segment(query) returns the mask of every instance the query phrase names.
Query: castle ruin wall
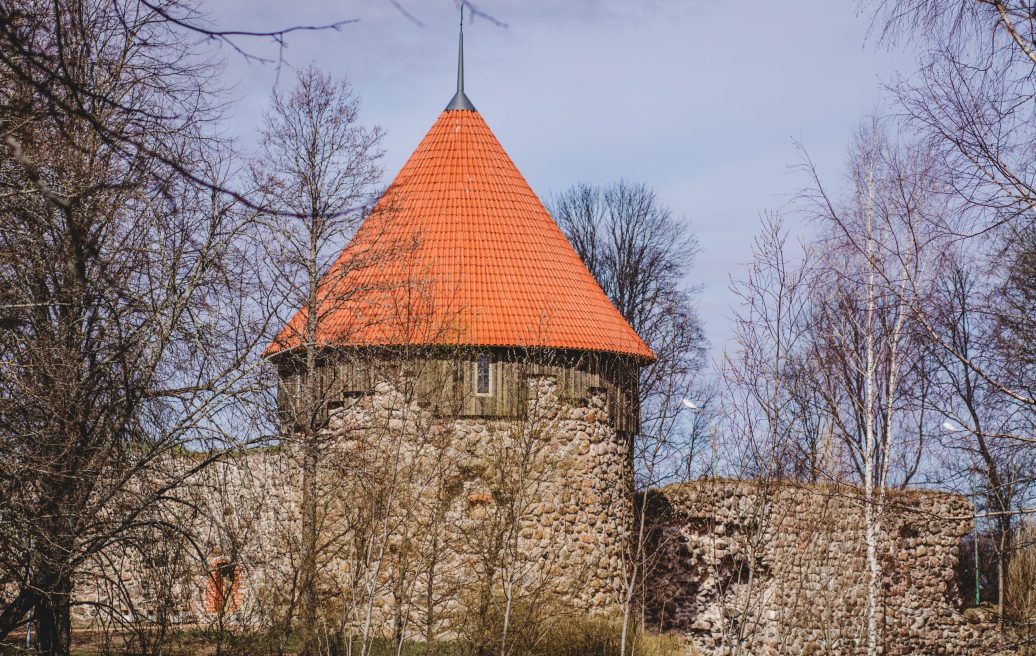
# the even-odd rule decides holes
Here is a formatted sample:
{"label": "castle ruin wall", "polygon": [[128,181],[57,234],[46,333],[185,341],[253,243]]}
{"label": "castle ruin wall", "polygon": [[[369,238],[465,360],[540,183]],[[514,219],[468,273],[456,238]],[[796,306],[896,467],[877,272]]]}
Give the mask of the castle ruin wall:
{"label": "castle ruin wall", "polygon": [[[850,486],[708,479],[670,486],[652,494],[650,501],[652,554],[646,611],[649,624],[661,630],[686,634],[703,654],[863,654],[866,649],[868,581],[862,491]],[[927,490],[888,491],[880,518],[878,550],[882,571],[879,605],[884,655],[996,654],[995,626],[987,622],[972,623],[962,612],[955,574],[961,540],[972,528],[972,509],[965,497]]]}

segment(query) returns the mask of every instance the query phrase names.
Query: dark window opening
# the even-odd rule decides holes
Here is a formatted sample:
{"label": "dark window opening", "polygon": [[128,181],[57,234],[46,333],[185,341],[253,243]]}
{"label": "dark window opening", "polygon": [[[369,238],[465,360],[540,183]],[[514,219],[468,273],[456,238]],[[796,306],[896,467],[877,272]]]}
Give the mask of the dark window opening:
{"label": "dark window opening", "polygon": [[476,364],[476,394],[481,395],[489,395],[491,392],[491,378],[490,355],[479,355]]}

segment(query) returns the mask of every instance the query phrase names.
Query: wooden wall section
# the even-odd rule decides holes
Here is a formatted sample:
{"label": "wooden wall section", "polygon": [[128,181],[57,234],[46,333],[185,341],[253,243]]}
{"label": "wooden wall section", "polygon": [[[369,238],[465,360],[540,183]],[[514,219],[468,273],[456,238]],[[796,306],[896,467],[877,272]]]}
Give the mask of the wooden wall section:
{"label": "wooden wall section", "polygon": [[[449,352],[438,350],[406,355],[390,350],[369,351],[341,350],[324,354],[316,369],[318,407],[314,409],[317,417],[326,418],[328,412],[370,392],[377,381],[389,381],[427,407],[444,416],[504,418],[522,417],[526,407],[526,381],[529,376],[550,376],[556,378],[561,398],[570,403],[582,403],[591,388],[603,388],[607,391],[610,422],[616,430],[633,433],[639,430],[638,363],[630,358],[601,353],[540,350],[535,351],[499,348],[465,349]],[[303,367],[294,366],[288,357],[280,356],[277,361],[279,375],[278,404],[282,417],[289,425],[306,423]],[[476,395],[477,363],[480,355],[490,357],[491,387],[489,395]]]}

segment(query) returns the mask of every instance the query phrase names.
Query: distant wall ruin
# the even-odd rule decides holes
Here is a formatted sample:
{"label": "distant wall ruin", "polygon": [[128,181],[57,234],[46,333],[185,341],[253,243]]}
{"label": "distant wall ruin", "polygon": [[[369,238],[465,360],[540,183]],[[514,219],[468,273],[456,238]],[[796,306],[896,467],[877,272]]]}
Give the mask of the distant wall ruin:
{"label": "distant wall ruin", "polygon": [[[857,654],[865,652],[867,618],[867,562],[861,490],[848,486],[716,480],[702,480],[666,487],[650,496],[652,560],[646,613],[650,625],[657,629],[685,634],[706,654]],[[890,656],[910,654],[993,654],[995,626],[969,623],[962,614],[955,572],[961,540],[971,529],[972,508],[965,497],[929,491],[889,491],[877,547],[883,572],[881,599],[884,653]]]}

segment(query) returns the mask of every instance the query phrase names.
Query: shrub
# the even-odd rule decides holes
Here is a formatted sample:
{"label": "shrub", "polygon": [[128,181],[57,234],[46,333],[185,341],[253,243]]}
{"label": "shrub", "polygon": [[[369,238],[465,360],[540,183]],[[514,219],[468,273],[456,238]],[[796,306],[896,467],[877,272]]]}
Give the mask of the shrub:
{"label": "shrub", "polygon": [[[621,619],[615,616],[588,616],[585,611],[572,608],[556,601],[541,600],[536,603],[521,603],[513,605],[508,626],[507,652],[516,656],[617,656],[620,652],[622,633]],[[465,617],[461,629],[462,640],[454,646],[462,653],[467,655],[500,654],[504,607],[501,600],[495,600],[483,612]],[[627,638],[626,654],[637,656],[665,656],[684,653],[684,645],[678,637],[638,632],[632,623]]]}

